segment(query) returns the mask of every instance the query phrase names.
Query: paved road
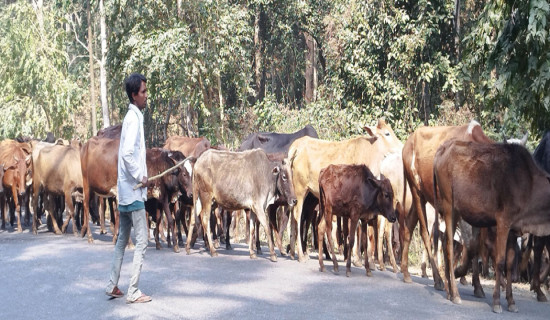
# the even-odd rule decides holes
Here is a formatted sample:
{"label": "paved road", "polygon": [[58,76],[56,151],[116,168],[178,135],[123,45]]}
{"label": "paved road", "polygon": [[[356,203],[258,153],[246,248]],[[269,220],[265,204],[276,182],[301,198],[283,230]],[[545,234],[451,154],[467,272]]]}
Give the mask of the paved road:
{"label": "paved road", "polygon": [[[139,288],[153,297],[153,301],[147,304],[127,305],[124,298],[111,300],[103,292],[107,282],[113,249],[110,236],[99,236],[97,228],[93,227],[95,242],[90,245],[85,238],[77,238],[70,234],[59,236],[46,232],[43,225],[38,235],[34,236],[26,229],[21,233],[0,230],[0,319],[73,319],[90,320],[115,318],[120,319],[316,319],[443,319],[550,319],[550,303],[540,303],[528,292],[513,292],[520,314],[513,314],[505,311],[500,316],[491,312],[492,289],[485,287],[486,299],[475,299],[471,286],[458,286],[464,303],[456,306],[446,299],[444,293],[433,289],[432,281],[413,276],[413,285],[401,282],[402,275],[386,271],[373,271],[373,277],[366,277],[363,269],[353,268],[351,278],[346,278],[344,264],[340,261],[340,274],[336,275],[329,271],[324,273],[318,271],[317,255],[313,254],[306,264],[283,257],[273,264],[265,254],[256,260],[249,260],[247,246],[238,243],[231,252],[220,248],[218,257],[212,258],[204,249],[202,242],[198,242],[191,254],[176,254],[168,249],[157,251],[151,240],[146,256]],[[128,252],[122,270],[120,286],[123,291],[127,289],[133,252]],[[506,302],[503,294],[501,300],[506,309]],[[326,269],[333,270],[329,262]]]}

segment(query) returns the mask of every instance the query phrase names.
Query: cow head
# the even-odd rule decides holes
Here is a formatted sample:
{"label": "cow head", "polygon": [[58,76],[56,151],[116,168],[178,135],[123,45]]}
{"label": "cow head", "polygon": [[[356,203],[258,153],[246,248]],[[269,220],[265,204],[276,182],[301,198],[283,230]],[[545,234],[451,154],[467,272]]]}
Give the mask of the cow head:
{"label": "cow head", "polygon": [[293,206],[296,205],[297,201],[292,181],[292,177],[291,172],[290,165],[287,159],[284,159],[281,164],[276,164],[273,169],[272,173],[276,178],[276,192],[279,197],[278,201],[286,201],[289,206]]}
{"label": "cow head", "polygon": [[364,129],[367,133],[376,139],[376,142],[381,144],[382,146],[381,150],[386,154],[390,153],[401,152],[403,147],[403,143],[396,137],[391,127],[387,124],[382,117],[378,122],[377,126],[365,126]]}
{"label": "cow head", "polygon": [[185,158],[181,152],[177,151],[170,151],[169,158],[174,161],[174,165],[183,161],[183,163],[176,169],[172,172],[177,178],[179,188],[181,192],[185,192],[186,196],[192,199],[193,196],[192,191],[192,178],[193,168],[197,158],[191,157]]}
{"label": "cow head", "polygon": [[368,179],[371,184],[377,191],[375,202],[380,214],[387,218],[391,222],[395,222],[397,217],[396,216],[396,211],[394,207],[394,202],[393,197],[394,193],[390,182],[387,178],[382,175],[380,179],[370,178]]}

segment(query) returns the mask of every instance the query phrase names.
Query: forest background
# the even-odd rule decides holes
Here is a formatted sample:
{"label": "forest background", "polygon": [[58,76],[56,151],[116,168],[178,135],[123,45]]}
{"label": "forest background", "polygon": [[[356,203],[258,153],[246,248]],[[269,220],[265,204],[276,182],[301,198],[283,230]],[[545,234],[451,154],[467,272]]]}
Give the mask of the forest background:
{"label": "forest background", "polygon": [[0,0],[0,138],[13,138],[21,135],[41,138],[51,131],[58,137],[87,139],[103,127],[120,123],[127,109],[127,99],[123,86],[124,78],[131,72],[142,72],[148,79],[149,104],[145,112],[146,139],[149,147],[161,146],[170,135],[205,136],[213,143],[236,148],[249,133],[256,131],[293,132],[311,123],[323,139],[338,140],[362,133],[362,126],[374,124],[379,117],[385,117],[402,141],[420,125],[462,125],[476,118],[490,137],[500,141],[503,135],[520,137],[529,129],[531,149],[550,124],[550,72],[549,3],[542,0],[520,1],[426,0],[410,1],[380,0],[141,0]]}

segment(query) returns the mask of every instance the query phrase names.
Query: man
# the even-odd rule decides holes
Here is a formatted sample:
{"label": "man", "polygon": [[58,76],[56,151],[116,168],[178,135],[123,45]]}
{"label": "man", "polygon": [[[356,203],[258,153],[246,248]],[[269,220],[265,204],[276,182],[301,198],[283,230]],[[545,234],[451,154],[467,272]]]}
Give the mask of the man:
{"label": "man", "polygon": [[[118,175],[117,182],[120,218],[119,235],[116,244],[111,267],[110,281],[106,289],[106,294],[114,298],[121,298],[124,294],[118,287],[118,283],[124,254],[130,235],[130,231],[133,224],[136,238],[136,242],[133,260],[133,269],[128,290],[127,303],[142,303],[152,301],[151,297],[144,294],[138,289],[138,285],[144,256],[147,248],[148,240],[145,208],[144,204],[147,196],[147,187],[148,183],[146,161],[146,151],[144,138],[143,117],[141,111],[146,107],[147,99],[146,79],[142,74],[133,73],[125,81],[125,87],[130,102],[128,111],[123,122],[121,134],[118,158]],[[144,187],[134,190],[134,186],[141,182]]]}

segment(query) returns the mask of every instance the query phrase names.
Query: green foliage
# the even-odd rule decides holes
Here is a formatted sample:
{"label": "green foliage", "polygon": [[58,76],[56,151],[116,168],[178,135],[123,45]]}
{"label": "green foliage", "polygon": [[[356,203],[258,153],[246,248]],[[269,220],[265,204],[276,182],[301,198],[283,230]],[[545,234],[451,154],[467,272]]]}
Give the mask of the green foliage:
{"label": "green foliage", "polygon": [[70,61],[65,49],[67,35],[62,27],[64,18],[63,13],[50,6],[45,5],[41,10],[36,10],[26,1],[18,1],[0,8],[0,104],[3,110],[0,114],[0,136],[9,137],[24,135],[43,136],[45,132],[50,131],[57,135],[71,135],[75,129],[69,123],[75,105],[79,104],[82,94],[80,87],[68,71]]}

